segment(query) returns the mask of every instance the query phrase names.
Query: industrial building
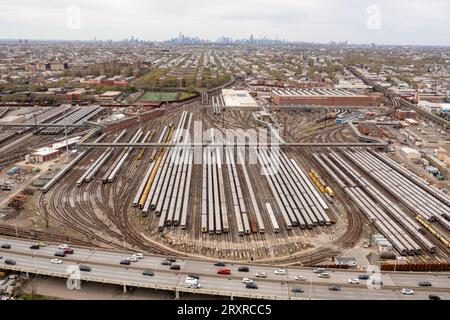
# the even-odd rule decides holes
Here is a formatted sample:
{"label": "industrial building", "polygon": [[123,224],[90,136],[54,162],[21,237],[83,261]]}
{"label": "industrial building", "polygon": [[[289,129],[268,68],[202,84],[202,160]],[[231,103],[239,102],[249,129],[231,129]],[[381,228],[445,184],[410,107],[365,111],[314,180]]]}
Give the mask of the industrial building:
{"label": "industrial building", "polygon": [[338,106],[378,106],[382,101],[383,97],[380,95],[366,95],[355,93],[349,90],[325,88],[321,89],[278,89],[271,92],[274,104],[279,105],[315,105]]}
{"label": "industrial building", "polygon": [[222,92],[223,99],[226,107],[254,107],[252,108],[258,107],[257,103],[256,102],[247,90],[243,90],[223,89]]}

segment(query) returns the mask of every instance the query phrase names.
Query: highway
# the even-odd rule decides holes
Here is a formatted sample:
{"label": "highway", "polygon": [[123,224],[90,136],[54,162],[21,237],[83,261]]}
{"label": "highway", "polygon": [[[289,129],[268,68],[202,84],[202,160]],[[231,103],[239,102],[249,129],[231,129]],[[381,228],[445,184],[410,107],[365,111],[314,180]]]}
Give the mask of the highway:
{"label": "highway", "polygon": [[[130,253],[73,247],[75,251],[73,255],[66,255],[61,265],[53,264],[50,261],[57,250],[57,245],[50,245],[34,251],[29,248],[33,242],[22,240],[0,237],[0,245],[6,243],[11,244],[11,249],[0,249],[0,268],[44,275],[68,278],[67,268],[79,264],[85,264],[92,268],[91,272],[81,272],[81,280],[153,289],[169,290],[177,293],[188,292],[233,297],[275,299],[398,299],[406,300],[417,299],[428,299],[428,294],[433,293],[438,295],[443,299],[450,299],[450,274],[446,273],[439,274],[431,273],[385,273],[380,275],[383,282],[382,288],[373,288],[364,281],[359,284],[349,284],[347,279],[356,277],[363,272],[328,270],[331,278],[327,279],[318,278],[311,268],[299,268],[289,267],[284,275],[274,275],[275,267],[260,265],[248,265],[250,272],[238,272],[238,268],[242,264],[227,264],[227,268],[231,269],[231,276],[215,274],[218,268],[209,261],[177,259],[177,263],[181,266],[181,271],[174,271],[160,264],[166,257],[145,255],[144,259],[127,266],[118,263],[132,254]],[[187,274],[199,274],[201,289],[184,288],[184,282]],[[242,277],[250,277],[258,286],[258,290],[246,289],[242,281]],[[416,294],[411,296],[401,295],[400,290],[405,287],[413,289]],[[417,286],[419,281],[428,281],[432,283],[432,288],[425,288]],[[264,279],[255,278],[255,272],[266,272],[268,277]],[[334,292],[327,289],[331,285],[337,285],[341,287],[341,292]],[[14,259],[17,263],[14,267],[4,264],[5,259]],[[142,275],[143,270],[155,271],[155,276],[151,277]],[[302,287],[304,293],[292,293],[292,287]],[[297,281],[293,278],[297,275],[305,276],[306,281]]]}

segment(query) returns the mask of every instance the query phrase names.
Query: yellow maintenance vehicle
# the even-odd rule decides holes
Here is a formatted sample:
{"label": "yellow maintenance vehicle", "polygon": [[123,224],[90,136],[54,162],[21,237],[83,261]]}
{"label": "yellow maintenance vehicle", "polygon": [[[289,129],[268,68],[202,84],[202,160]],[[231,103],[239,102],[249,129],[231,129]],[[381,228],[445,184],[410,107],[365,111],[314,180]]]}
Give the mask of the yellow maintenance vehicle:
{"label": "yellow maintenance vehicle", "polygon": [[422,217],[418,215],[416,216],[416,220],[422,224],[427,230],[437,238],[448,248],[450,248],[450,241],[442,234],[437,231],[427,220]]}
{"label": "yellow maintenance vehicle", "polygon": [[312,179],[321,192],[331,197],[334,197],[334,191],[330,188],[332,187],[327,186],[323,180],[320,176],[315,170],[311,170],[309,173],[310,178]]}

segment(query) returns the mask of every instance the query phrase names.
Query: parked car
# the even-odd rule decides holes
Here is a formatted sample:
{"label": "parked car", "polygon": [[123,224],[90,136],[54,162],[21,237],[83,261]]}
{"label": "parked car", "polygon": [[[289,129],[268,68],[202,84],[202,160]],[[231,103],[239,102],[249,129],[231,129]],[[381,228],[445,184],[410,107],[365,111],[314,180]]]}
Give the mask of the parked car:
{"label": "parked car", "polygon": [[238,271],[241,272],[248,272],[250,271],[249,267],[243,266],[239,267],[238,266]]}
{"label": "parked car", "polygon": [[336,286],[337,285],[333,285],[329,287],[329,290],[332,291],[341,291],[340,287]]}
{"label": "parked car", "polygon": [[242,283],[251,283],[254,281],[252,279],[248,278],[243,278],[242,281]]}
{"label": "parked car", "polygon": [[143,274],[145,276],[154,276],[154,272],[152,271],[143,271],[142,275]]}
{"label": "parked car", "polygon": [[294,277],[294,280],[299,281],[306,281],[306,277],[301,275],[298,275]]}
{"label": "parked car", "polygon": [[361,280],[368,280],[370,278],[369,275],[365,274],[360,274],[362,275],[358,275],[358,279]]}
{"label": "parked car", "polygon": [[286,273],[287,272],[283,269],[278,269],[273,272],[277,275],[285,275]]}
{"label": "parked car", "polygon": [[267,278],[267,274],[264,272],[259,272],[254,275],[258,278]]}
{"label": "parked car", "polygon": [[293,289],[292,287],[292,292],[295,293],[303,293],[304,291],[302,288],[298,287],[294,287]]}
{"label": "parked car", "polygon": [[130,265],[131,264],[130,260],[126,259],[122,260],[120,262],[121,265]]}
{"label": "parked car", "polygon": [[414,291],[412,289],[404,288],[399,291],[404,295],[414,295]]}
{"label": "parked car", "polygon": [[5,262],[5,264],[10,265],[16,265],[16,261],[12,259],[6,259]]}
{"label": "parked car", "polygon": [[252,283],[246,283],[246,288],[249,289],[258,289],[258,287],[255,283],[251,282]]}
{"label": "parked car", "polygon": [[180,270],[181,269],[180,265],[174,264],[173,263],[170,267],[171,270]]}
{"label": "parked car", "polygon": [[419,282],[419,286],[424,287],[430,287],[433,285],[428,281],[422,281],[424,282]]}
{"label": "parked car", "polygon": [[430,294],[429,296],[429,300],[441,300],[441,297],[437,295],[433,294]]}
{"label": "parked car", "polygon": [[348,283],[353,284],[359,284],[359,279],[358,278],[354,278],[352,279],[348,279]]}
{"label": "parked car", "polygon": [[80,265],[79,268],[80,271],[89,272],[91,271],[91,267],[84,265]]}
{"label": "parked car", "polygon": [[65,251],[57,251],[54,255],[54,256],[61,257],[65,257],[66,255]]}
{"label": "parked car", "polygon": [[223,262],[219,261],[220,262],[216,262],[214,265],[214,266],[218,266],[223,267],[227,265]]}
{"label": "parked car", "polygon": [[219,269],[218,271],[217,269],[217,274],[225,275],[229,275],[231,274],[231,270],[229,269]]}
{"label": "parked car", "polygon": [[36,244],[34,244],[30,246],[30,249],[35,250],[39,250],[40,248],[40,246]]}
{"label": "parked car", "polygon": [[61,264],[64,262],[60,259],[52,259],[51,262],[53,264]]}
{"label": "parked car", "polygon": [[2,244],[1,248],[4,249],[11,249],[11,245],[9,244]]}

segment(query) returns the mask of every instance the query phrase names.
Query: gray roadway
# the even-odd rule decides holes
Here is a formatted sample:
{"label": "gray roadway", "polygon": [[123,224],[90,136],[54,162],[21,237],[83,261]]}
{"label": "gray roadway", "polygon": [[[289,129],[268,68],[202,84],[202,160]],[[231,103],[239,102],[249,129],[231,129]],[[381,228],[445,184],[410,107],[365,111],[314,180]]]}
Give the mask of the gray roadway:
{"label": "gray roadway", "polygon": [[[224,294],[256,294],[260,296],[272,297],[276,296],[284,298],[342,299],[427,299],[430,293],[438,294],[442,299],[450,299],[450,281],[449,274],[421,273],[385,273],[380,275],[383,282],[382,288],[373,288],[364,281],[357,285],[348,284],[348,279],[357,277],[362,272],[348,271],[327,270],[331,277],[327,279],[318,278],[311,268],[300,268],[288,267],[286,275],[275,275],[274,271],[278,268],[268,266],[248,265],[250,269],[249,273],[238,272],[237,268],[242,264],[227,264],[227,268],[231,269],[231,276],[216,275],[218,267],[207,261],[177,259],[177,263],[181,266],[181,271],[171,271],[168,266],[160,265],[164,258],[156,256],[147,256],[142,260],[127,266],[123,266],[118,263],[132,253],[94,250],[83,248],[74,248],[75,253],[61,259],[65,262],[61,265],[52,264],[50,261],[57,250],[57,245],[50,245],[39,250],[32,250],[28,248],[33,242],[0,237],[0,245],[7,242],[13,247],[9,249],[0,249],[1,260],[0,265],[4,265],[4,260],[8,258],[14,259],[17,263],[16,267],[23,267],[61,273],[66,272],[68,266],[82,263],[88,265],[92,268],[92,272],[81,272],[85,276],[94,277],[146,284],[183,288],[186,275],[190,273],[199,274],[202,291],[220,292]],[[250,277],[258,286],[258,290],[246,289],[241,277]],[[402,295],[399,290],[404,287],[415,290],[415,295],[411,296]],[[419,281],[428,281],[432,283],[432,288],[421,288],[417,286]],[[259,279],[255,277],[255,272],[266,272],[269,277],[265,279]],[[329,291],[328,286],[334,284],[340,286],[341,292]],[[156,271],[154,277],[142,276],[144,270]],[[290,291],[294,287],[301,287],[305,293],[294,293]],[[296,275],[306,276],[306,281],[294,281]]]}

